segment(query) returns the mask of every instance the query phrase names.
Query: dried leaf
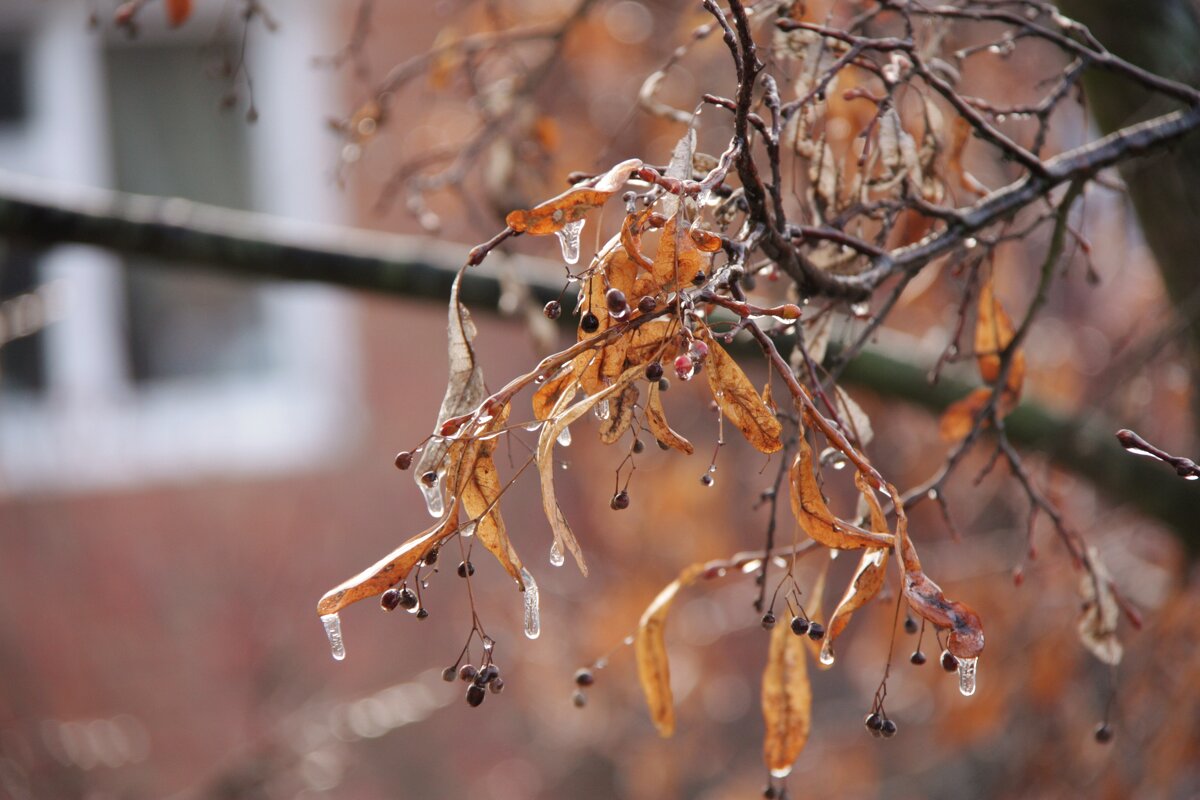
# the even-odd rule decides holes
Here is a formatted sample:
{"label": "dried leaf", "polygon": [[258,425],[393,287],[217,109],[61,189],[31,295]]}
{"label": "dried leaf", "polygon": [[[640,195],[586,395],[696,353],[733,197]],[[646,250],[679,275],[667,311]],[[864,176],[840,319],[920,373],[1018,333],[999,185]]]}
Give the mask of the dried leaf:
{"label": "dried leaf", "polygon": [[963,162],[963,156],[966,145],[970,140],[973,129],[969,120],[964,117],[956,116],[953,127],[953,137],[948,153],[948,164],[949,172],[953,175],[957,175],[960,187],[973,194],[981,197],[988,194],[988,189],[978,179],[965,169]]}
{"label": "dried leaf", "polygon": [[677,319],[669,320],[654,320],[638,327],[630,335],[626,351],[626,364],[630,366],[647,364],[653,359],[669,363],[677,354],[678,347],[671,338],[678,325]]}
{"label": "dried leaf", "polygon": [[786,775],[805,746],[811,727],[812,692],[808,676],[804,642],[805,638],[794,635],[788,625],[778,625],[772,629],[767,661],[763,676],[761,699],[765,727],[764,746],[764,759],[767,767],[774,775]]}
{"label": "dried leaf", "polygon": [[[987,383],[993,383],[998,379],[1001,369],[1001,353],[1011,342],[1015,333],[1011,320],[994,294],[993,283],[989,278],[982,287],[979,296],[975,337],[975,349],[980,376]],[[1013,365],[1006,388],[1019,394],[1024,373],[1024,352],[1018,348],[1013,355]]]}
{"label": "dried leaf", "polygon": [[555,405],[565,392],[572,390],[572,397],[574,393],[573,389],[578,387],[578,383],[573,362],[566,365],[557,373],[543,384],[534,394],[532,400],[532,405],[535,418],[539,420],[546,420],[550,415]]}
{"label": "dried leaf", "polygon": [[849,623],[852,614],[876,596],[884,584],[888,555],[888,550],[884,548],[870,548],[864,551],[855,574],[841,600],[831,616],[822,645],[820,661],[823,665],[832,665],[834,657],[833,646],[835,641]]}
{"label": "dried leaf", "polygon": [[[824,361],[833,328],[834,314],[826,312],[802,320],[801,325],[806,348],[810,357],[814,363],[819,365]],[[798,347],[793,352],[793,368],[802,367],[804,362],[796,363],[796,356],[802,357]]]}
{"label": "dried leaf", "polygon": [[[947,649],[958,658],[976,658],[983,651],[985,639],[980,616],[964,603],[948,599],[939,586],[924,574],[918,557],[906,530],[906,518],[901,514],[897,520],[897,530],[904,575],[904,593],[911,609],[940,630],[948,631]],[[889,484],[889,489],[895,498],[899,496]]]}
{"label": "dried leaf", "polygon": [[[467,515],[476,521],[475,536],[496,558],[523,591],[524,581],[521,574],[522,564],[509,539],[498,505],[502,487],[494,462],[493,455],[499,439],[492,438],[479,441],[468,479],[464,481],[458,492]],[[489,426],[489,433],[502,427],[510,409],[506,405]]]}
{"label": "dried leaf", "polygon": [[671,428],[667,422],[661,399],[661,392],[657,382],[652,382],[649,387],[649,394],[645,414],[647,425],[656,440],[669,447],[689,455],[693,454],[694,448],[690,442]]}
{"label": "dried leaf", "polygon": [[891,534],[870,532],[836,517],[827,506],[816,478],[812,453],[805,437],[800,436],[797,455],[791,469],[790,482],[792,510],[798,522],[810,537],[826,547],[842,550],[868,548],[891,547],[894,539]]}
{"label": "dried leaf", "polygon": [[971,430],[979,413],[988,401],[992,393],[990,388],[982,387],[974,390],[966,397],[951,404],[942,414],[939,425],[939,430],[942,440],[946,442],[954,442],[965,438]]}
{"label": "dried leaf", "polygon": [[381,593],[403,580],[428,552],[457,531],[458,506],[454,503],[448,514],[428,529],[404,542],[401,546],[370,567],[326,593],[319,602],[317,611],[320,616],[335,613],[355,602]]}
{"label": "dried leaf", "polygon": [[[632,294],[637,268],[617,241],[613,239],[602,251],[597,271],[589,280],[586,288],[587,294],[583,307],[596,316],[599,324],[597,330],[590,334],[579,329],[577,338],[581,341],[601,334],[616,323],[607,310],[606,293],[611,288],[619,289],[628,297]],[[622,373],[625,367],[626,353],[630,338],[625,334],[602,343],[593,353],[582,353],[576,362],[581,386],[586,393],[593,394],[601,390]]]}
{"label": "dried leaf", "polygon": [[639,390],[636,384],[630,383],[610,404],[609,416],[600,422],[599,429],[600,439],[605,444],[615,443],[630,427],[632,422],[634,409],[640,396]]}
{"label": "dried leaf", "polygon": [[1095,657],[1105,664],[1118,665],[1123,658],[1123,647],[1117,636],[1117,628],[1120,610],[1112,588],[1112,579],[1094,547],[1088,547],[1087,563],[1089,567],[1081,576],[1079,585],[1084,611],[1078,625],[1078,630],[1081,642]]}
{"label": "dried leaf", "polygon": [[529,210],[514,210],[506,218],[506,224],[515,231],[531,235],[547,235],[559,231],[568,223],[582,220],[590,210],[605,203],[614,193],[622,187],[632,174],[643,165],[639,159],[630,159],[614,166],[593,185],[573,188]]}
{"label": "dried leaf", "polygon": [[669,737],[673,734],[675,725],[669,665],[664,636],[667,614],[676,595],[680,589],[692,583],[705,569],[704,563],[689,565],[654,598],[640,618],[634,642],[635,654],[639,680],[649,708],[652,720],[661,736]]}
{"label": "dried leaf", "polygon": [[552,417],[542,429],[537,447],[537,460],[540,477],[544,512],[551,526],[555,541],[561,549],[571,552],[582,574],[587,575],[587,567],[578,543],[557,502],[554,484],[554,469],[553,448],[562,431],[599,402],[621,391],[642,372],[641,367],[633,367],[626,371],[612,385],[597,393],[584,398],[568,408],[561,397],[553,412]]}
{"label": "dried leaf", "polygon": [[[686,133],[679,139],[674,148],[670,162],[665,173],[667,177],[674,178],[681,181],[692,179],[692,164],[696,146],[696,133],[694,127],[689,127]],[[679,204],[679,196],[668,193],[661,199],[662,211],[665,215],[670,216],[676,212]]]}
{"label": "dried leaf", "polygon": [[[449,305],[448,343],[449,377],[447,388],[438,416],[436,431],[440,431],[447,420],[464,414],[477,408],[484,398],[486,391],[482,370],[476,358],[472,345],[476,332],[470,313],[459,301],[459,287],[464,271],[460,271],[452,286]],[[439,472],[444,470],[443,460],[449,446],[445,439],[435,436],[425,447],[414,471],[414,479],[419,487],[423,487],[422,476],[429,471]]]}
{"label": "dried leaf", "polygon": [[682,286],[690,285],[697,274],[708,274],[711,258],[708,254],[701,251],[691,236],[679,226],[678,213],[668,219],[663,229],[655,258],[651,267],[651,273],[659,288],[665,291],[673,291]]}
{"label": "dried leaf", "polygon": [[714,340],[706,329],[703,336],[709,348],[705,372],[711,390],[718,405],[728,420],[736,426],[751,445],[765,454],[777,453],[782,447],[781,435],[782,426],[734,359]]}

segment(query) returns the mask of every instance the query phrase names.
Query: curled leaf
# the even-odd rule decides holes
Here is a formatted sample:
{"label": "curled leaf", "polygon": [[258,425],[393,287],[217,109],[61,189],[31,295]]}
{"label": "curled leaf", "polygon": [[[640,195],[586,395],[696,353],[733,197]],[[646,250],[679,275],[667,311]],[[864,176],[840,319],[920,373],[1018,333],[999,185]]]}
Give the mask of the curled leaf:
{"label": "curled leaf", "polygon": [[1081,642],[1101,662],[1115,666],[1121,662],[1123,655],[1123,647],[1117,636],[1117,626],[1120,614],[1120,609],[1112,588],[1111,577],[1094,547],[1088,547],[1087,563],[1089,568],[1080,577],[1080,594],[1083,600],[1083,616],[1079,619],[1078,630]]}
{"label": "curled leaf", "polygon": [[808,740],[811,724],[812,694],[806,664],[804,637],[795,636],[787,625],[776,625],[771,632],[768,656],[762,683],[761,702],[765,726],[764,747],[764,758],[766,765],[773,775],[786,776]]}
{"label": "curled leaf", "polygon": [[[904,593],[913,611],[939,629],[949,632],[947,648],[952,654],[961,659],[978,657],[984,647],[984,635],[981,620],[977,613],[964,603],[948,599],[939,586],[925,575],[914,547],[907,533],[907,522],[900,505],[898,509],[897,530],[904,575]],[[899,496],[889,484],[889,490],[894,498]]]}
{"label": "curled leaf", "polygon": [[506,224],[516,232],[533,235],[547,235],[560,231],[566,224],[582,220],[590,210],[605,203],[643,163],[637,159],[630,159],[614,166],[590,186],[575,187],[529,210],[514,210],[506,216]]}
{"label": "curled leaf", "polygon": [[632,422],[634,409],[640,396],[639,390],[636,384],[631,383],[610,402],[609,416],[600,422],[599,431],[601,441],[606,444],[611,444],[617,441],[630,427]]}
{"label": "curled leaf", "polygon": [[669,447],[689,455],[693,454],[694,448],[690,442],[671,428],[667,422],[661,399],[661,392],[657,382],[651,382],[649,389],[649,394],[645,414],[647,425],[657,441]]}
{"label": "curled leaf", "polygon": [[660,288],[665,291],[673,291],[682,286],[690,285],[697,274],[707,275],[711,261],[710,255],[702,251],[687,231],[679,227],[678,213],[669,218],[663,228],[657,253],[651,267],[652,276]]}
{"label": "curled leaf", "polygon": [[669,665],[665,642],[665,628],[668,611],[679,590],[693,582],[704,570],[705,564],[693,564],[684,569],[679,576],[660,591],[641,616],[634,641],[635,657],[640,683],[650,711],[651,718],[661,736],[669,737],[673,734],[675,724]]}
{"label": "curled leaf", "polygon": [[706,329],[704,337],[709,349],[705,373],[714,398],[724,414],[742,433],[749,443],[761,452],[769,454],[779,451],[782,447],[781,435],[782,426],[737,363],[712,337]]}
{"label": "curled leaf", "polygon": [[[499,439],[493,438],[479,441],[473,464],[459,490],[463,506],[468,516],[476,521],[475,535],[478,539],[523,590],[524,586],[521,562],[509,539],[498,505],[502,487],[492,456]],[[498,422],[491,425],[493,429],[501,427],[508,414],[508,406],[505,406],[502,413],[495,415]]]}
{"label": "curled leaf", "polygon": [[841,550],[868,548],[891,547],[895,538],[890,534],[868,531],[836,517],[828,507],[816,478],[812,452],[805,437],[800,436],[797,455],[791,469],[790,482],[792,510],[798,522],[809,536],[824,546]]}
{"label": "curled leaf", "polygon": [[841,600],[830,618],[822,644],[820,662],[827,665],[833,664],[833,648],[834,642],[847,626],[853,613],[859,609],[876,596],[884,584],[889,550],[885,548],[869,548],[864,551],[855,574]]}
{"label": "curled leaf", "polygon": [[570,362],[541,385],[535,392],[532,399],[532,405],[535,418],[539,420],[546,420],[550,415],[555,405],[563,395],[569,391],[573,395],[578,383],[573,362]]}

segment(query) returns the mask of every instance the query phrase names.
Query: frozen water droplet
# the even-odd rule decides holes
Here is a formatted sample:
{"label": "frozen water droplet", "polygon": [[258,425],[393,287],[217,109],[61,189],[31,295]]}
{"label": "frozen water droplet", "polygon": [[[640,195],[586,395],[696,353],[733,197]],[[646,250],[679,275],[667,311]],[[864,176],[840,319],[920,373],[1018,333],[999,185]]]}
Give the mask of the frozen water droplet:
{"label": "frozen water droplet", "polygon": [[790,766],[770,770],[771,777],[777,779],[783,779],[788,777],[792,770],[792,766]]}
{"label": "frozen water droplet", "polygon": [[476,521],[470,521],[460,530],[460,536],[464,538],[471,538],[476,533],[477,523]]}
{"label": "frozen water droplet", "polygon": [[1193,481],[1199,479],[1200,477],[1195,474],[1189,474],[1184,476],[1185,480]]}
{"label": "frozen water droplet", "polygon": [[594,413],[596,418],[600,420],[606,420],[610,418],[610,405],[608,399],[603,399],[594,406]]}
{"label": "frozen water droplet", "polygon": [[574,264],[578,262],[580,254],[580,239],[585,220],[581,219],[576,221],[566,223],[556,234],[560,243],[563,259],[568,264]]}
{"label": "frozen water droplet", "polygon": [[978,240],[973,237],[968,237],[964,242],[964,246],[968,249],[973,249],[978,246]]}
{"label": "frozen water droplet", "polygon": [[835,656],[833,652],[832,646],[830,641],[827,638],[822,645],[819,656],[820,663],[826,666],[831,666],[835,661]]}
{"label": "frozen water droplet", "polygon": [[536,640],[540,635],[540,623],[539,592],[537,583],[527,569],[522,568],[521,575],[525,585],[524,598],[524,631],[527,638]]}
{"label": "frozen water droplet", "polygon": [[555,540],[550,547],[549,559],[551,566],[559,567],[563,566],[565,562],[565,556],[559,541]]}
{"label": "frozen water droplet", "polygon": [[634,643],[634,635],[627,635],[623,640],[623,645],[629,646]]}
{"label": "frozen water droplet", "polygon": [[570,447],[572,440],[569,426],[565,426],[558,435],[556,440],[558,445],[564,447]]}
{"label": "frozen water droplet", "polygon": [[535,421],[525,426],[525,430],[528,432],[537,432],[543,425],[545,421]]}
{"label": "frozen water droplet", "polygon": [[835,560],[838,558],[840,551],[836,549],[830,548],[830,560]]}
{"label": "frozen water droplet", "polygon": [[489,653],[493,651],[495,645],[495,641],[488,636],[484,636],[482,639],[482,645],[484,650]]}
{"label": "frozen water droplet", "polygon": [[978,657],[974,658],[958,658],[959,686],[961,694],[965,696],[969,696],[973,695],[976,689],[976,674]]}
{"label": "frozen water droplet", "polygon": [[851,305],[849,309],[852,315],[856,317],[866,317],[869,313],[869,305],[866,303],[856,303]]}
{"label": "frozen water droplet", "polygon": [[936,502],[939,498],[939,493],[937,489],[930,489],[927,494],[928,499]]}
{"label": "frozen water droplet", "polygon": [[441,490],[441,480],[443,473],[439,473],[437,478],[431,486],[423,483],[418,484],[424,497],[427,509],[430,515],[435,518],[440,518],[445,513],[444,502]]}
{"label": "frozen water droplet", "polygon": [[336,612],[320,617],[330,644],[333,658],[340,661],[344,659],[346,654],[344,647],[339,615]]}

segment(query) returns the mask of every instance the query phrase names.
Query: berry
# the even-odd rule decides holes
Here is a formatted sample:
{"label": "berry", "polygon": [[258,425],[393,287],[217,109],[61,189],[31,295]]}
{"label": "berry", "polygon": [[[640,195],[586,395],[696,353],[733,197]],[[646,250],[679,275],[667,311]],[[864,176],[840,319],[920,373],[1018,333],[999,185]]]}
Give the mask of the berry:
{"label": "berry", "polygon": [[689,380],[693,375],[695,370],[695,366],[691,358],[688,355],[684,354],[677,357],[674,362],[674,369],[677,376],[680,380]]}
{"label": "berry", "polygon": [[768,800],[775,800],[778,796],[776,788],[772,786],[768,785],[763,791],[762,796]]}
{"label": "berry", "polygon": [[660,380],[663,376],[664,371],[662,365],[656,361],[646,365],[645,372],[646,379],[652,382]]}
{"label": "berry", "polygon": [[815,641],[819,641],[824,638],[825,632],[824,626],[817,622],[811,622],[809,627],[808,634],[809,638]]}
{"label": "berry", "polygon": [[638,303],[638,310],[644,314],[652,312],[656,307],[657,303],[654,297],[649,295],[641,297]]}
{"label": "berry", "polygon": [[910,616],[906,616],[904,625],[906,633],[911,635],[917,633],[919,629],[918,624],[914,618]]}
{"label": "berry", "polygon": [[892,738],[897,732],[897,726],[895,722],[890,719],[885,719],[882,724],[881,733],[884,738]]}
{"label": "berry", "polygon": [[413,459],[413,454],[408,451],[401,451],[396,455],[394,463],[397,468],[401,470],[406,470],[411,467]]}
{"label": "berry", "polygon": [[381,607],[386,611],[392,611],[400,604],[401,596],[401,592],[394,588],[388,590],[383,593],[380,599]]}
{"label": "berry", "polygon": [[627,313],[628,309],[628,304],[625,294],[620,290],[615,288],[611,288],[606,292],[605,299],[608,310],[611,315],[619,317]]}
{"label": "berry", "polygon": [[425,608],[421,607],[416,614],[416,618],[421,620],[426,619],[429,615],[429,611]]}
{"label": "berry", "polygon": [[476,667],[470,664],[465,664],[458,670],[458,675],[461,680],[465,682],[471,681],[478,675],[478,671]]}
{"label": "berry", "polygon": [[702,360],[706,359],[709,353],[709,348],[706,342],[699,340],[695,340],[692,342],[691,349],[694,360]]}
{"label": "berry", "polygon": [[920,666],[926,663],[927,659],[924,653],[919,650],[913,652],[910,658],[910,662],[914,665]]}
{"label": "berry", "polygon": [[408,610],[414,609],[418,604],[418,598],[414,592],[406,587],[400,591],[399,605]]}
{"label": "berry", "polygon": [[467,704],[473,707],[478,707],[483,701],[486,695],[486,689],[482,686],[473,684],[467,688],[466,697]]}
{"label": "berry", "polygon": [[791,622],[791,629],[793,633],[799,636],[807,634],[810,626],[809,620],[794,615]]}
{"label": "berry", "polygon": [[447,682],[453,682],[457,676],[457,670],[452,666],[444,669],[442,673],[442,679]]}
{"label": "berry", "polygon": [[693,278],[692,283],[697,286],[701,285],[706,281],[706,277],[703,271],[698,271]]}
{"label": "berry", "polygon": [[703,485],[708,486],[712,486],[714,482],[713,477],[709,474],[705,474],[701,477],[700,481]]}
{"label": "berry", "polygon": [[583,708],[587,703],[587,695],[582,691],[576,690],[572,696],[572,701],[576,708]]}
{"label": "berry", "polygon": [[645,446],[643,442],[639,439],[635,439],[633,443],[632,450],[633,454],[640,454],[644,452]]}
{"label": "berry", "polygon": [[544,315],[549,319],[556,320],[560,317],[562,312],[561,303],[556,300],[552,300],[545,305],[543,311]]}
{"label": "berry", "polygon": [[480,670],[477,680],[479,680],[485,684],[490,683],[498,678],[500,674],[499,668],[493,664],[488,664]]}
{"label": "berry", "polygon": [[623,489],[614,495],[610,503],[610,507],[614,510],[623,510],[628,508],[630,503],[629,493]]}
{"label": "berry", "polygon": [[872,713],[867,716],[864,723],[867,729],[873,732],[877,732],[881,730],[883,726],[883,719],[881,715],[877,713]]}
{"label": "berry", "polygon": [[435,485],[438,479],[437,473],[433,471],[426,471],[421,477],[421,481],[425,486],[431,487]]}
{"label": "berry", "polygon": [[581,687],[585,687],[593,685],[595,680],[594,675],[588,668],[581,668],[575,673],[574,680],[577,686]]}
{"label": "berry", "polygon": [[670,380],[665,377],[659,380],[659,390],[662,392],[668,391],[670,387]]}
{"label": "berry", "polygon": [[940,662],[943,669],[947,672],[953,672],[957,670],[958,666],[958,659],[952,654],[948,650],[944,650],[941,655]]}
{"label": "berry", "polygon": [[504,680],[498,677],[489,683],[489,690],[494,694],[498,694],[504,690]]}
{"label": "berry", "polygon": [[1114,730],[1106,721],[1098,725],[1094,732],[1095,741],[1102,744],[1106,744],[1112,741],[1114,734]]}
{"label": "berry", "polygon": [[427,552],[425,555],[423,560],[426,566],[430,566],[436,563],[439,555],[439,551],[436,547]]}
{"label": "berry", "polygon": [[769,630],[775,626],[776,622],[776,618],[774,614],[769,611],[762,616],[761,623],[763,628]]}
{"label": "berry", "polygon": [[666,451],[670,449],[669,445],[661,441],[656,439],[656,444],[659,446],[660,450]]}
{"label": "berry", "polygon": [[458,565],[457,570],[458,577],[466,578],[472,576],[475,571],[473,564],[469,561],[463,561]]}
{"label": "berry", "polygon": [[596,315],[589,311],[584,314],[580,322],[580,327],[583,332],[588,334],[595,333],[599,328],[599,320]]}

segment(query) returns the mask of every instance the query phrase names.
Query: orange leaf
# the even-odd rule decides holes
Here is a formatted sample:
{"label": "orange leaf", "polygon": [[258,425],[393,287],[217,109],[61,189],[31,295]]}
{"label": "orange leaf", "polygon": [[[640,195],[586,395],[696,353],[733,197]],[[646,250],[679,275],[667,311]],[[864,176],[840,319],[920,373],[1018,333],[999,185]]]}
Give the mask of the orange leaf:
{"label": "orange leaf", "polygon": [[640,395],[639,389],[636,384],[630,383],[614,400],[610,400],[608,416],[602,420],[599,426],[599,433],[601,441],[605,444],[611,444],[615,442],[630,428],[633,417],[633,412]]}
{"label": "orange leaf", "polygon": [[805,437],[801,435],[795,460],[791,469],[790,482],[792,510],[798,522],[810,537],[826,547],[843,550],[892,546],[894,537],[889,534],[868,531],[836,517],[827,506],[816,478],[811,448]]}
{"label": "orange leaf", "polygon": [[662,232],[658,249],[651,270],[654,280],[663,291],[672,291],[682,286],[690,285],[694,277],[700,273],[707,275],[711,257],[699,248],[689,233],[677,227],[678,221],[678,213],[667,220]]}
{"label": "orange leaf", "polygon": [[536,390],[532,399],[532,405],[535,418],[539,420],[544,420],[548,418],[558,400],[571,385],[577,381],[573,362],[568,364]]}
{"label": "orange leaf", "polygon": [[868,548],[863,553],[857,570],[840,602],[831,616],[821,648],[820,663],[826,666],[832,665],[834,660],[833,643],[848,624],[852,614],[876,596],[882,587],[884,582],[888,557],[888,550],[884,548]]}
{"label": "orange leaf", "polygon": [[193,9],[191,0],[165,0],[165,8],[168,22],[171,27],[177,27],[183,24],[191,15]]}
{"label": "orange leaf", "polygon": [[[975,349],[979,372],[985,383],[993,383],[998,379],[1001,369],[1001,353],[1011,342],[1015,333],[1011,320],[994,295],[992,280],[988,279],[981,289],[978,302],[977,321],[975,332]],[[1013,384],[1013,378],[1024,379],[1024,352],[1018,349],[1013,356],[1013,368],[1009,375],[1008,387],[1019,393],[1020,383]]]}
{"label": "orange leaf", "polygon": [[805,745],[810,732],[812,697],[805,654],[804,637],[794,635],[789,626],[780,624],[772,628],[768,655],[762,683],[761,702],[765,725],[764,758],[766,765],[774,776],[786,776]]}
{"label": "orange leaf", "polygon": [[649,397],[645,411],[647,425],[655,439],[662,444],[689,455],[693,454],[694,448],[688,440],[680,435],[669,426],[665,417],[665,411],[661,401],[661,393],[657,382],[651,382],[649,389]]}
{"label": "orange leaf", "polygon": [[532,235],[547,235],[559,231],[568,223],[582,220],[590,210],[605,203],[643,163],[637,159],[630,159],[614,166],[591,186],[575,187],[529,210],[514,210],[506,218],[507,225],[515,231]]}
{"label": "orange leaf", "polygon": [[[581,341],[602,333],[616,323],[607,310],[606,293],[610,288],[620,290],[628,298],[632,291],[637,268],[622,247],[613,241],[602,252],[600,264],[587,283],[587,295],[583,308],[595,315],[599,323],[597,330],[589,334],[579,329],[577,338]],[[580,377],[580,385],[586,393],[593,394],[601,390],[622,373],[625,367],[625,358],[630,336],[622,335],[605,343],[592,352],[581,354],[577,359],[576,364]]]}
{"label": "orange leaf", "polygon": [[[502,487],[493,459],[493,454],[499,440],[494,438],[480,441],[469,477],[462,485],[459,493],[468,516],[476,522],[475,535],[488,551],[492,553],[504,568],[523,590],[522,565],[509,539],[498,505]],[[496,417],[501,420],[508,419],[508,406]],[[494,424],[488,427],[498,428],[504,425],[502,421],[498,425]]]}
{"label": "orange leaf", "polygon": [[975,423],[976,418],[992,394],[992,389],[984,387],[973,390],[967,397],[953,403],[943,412],[939,425],[940,435],[944,442],[951,442],[958,441],[966,437]]}
{"label": "orange leaf", "polygon": [[651,718],[661,736],[668,737],[673,734],[675,724],[668,657],[664,637],[667,614],[676,595],[680,589],[692,583],[705,569],[705,564],[693,564],[686,568],[654,598],[641,617],[634,641],[635,657],[640,683],[650,711]]}
{"label": "orange leaf", "polygon": [[702,335],[709,348],[705,372],[711,390],[718,405],[726,417],[739,429],[750,444],[765,454],[777,453],[782,447],[781,435],[782,426],[735,360],[713,339],[710,332],[705,329]]}

